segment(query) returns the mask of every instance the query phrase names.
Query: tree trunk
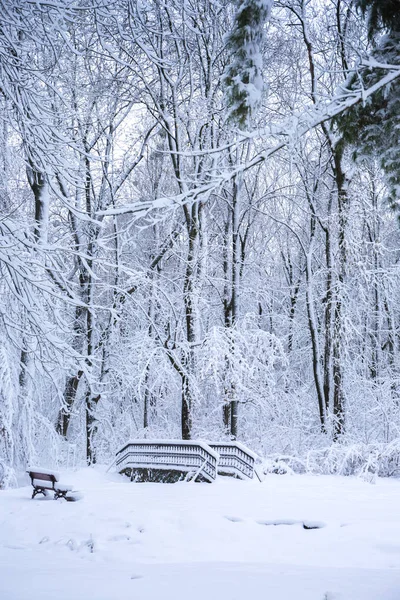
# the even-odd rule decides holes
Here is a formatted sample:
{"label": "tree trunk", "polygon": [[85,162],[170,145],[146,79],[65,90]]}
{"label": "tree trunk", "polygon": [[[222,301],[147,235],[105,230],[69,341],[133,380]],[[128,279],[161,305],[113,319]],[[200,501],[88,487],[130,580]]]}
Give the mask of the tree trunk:
{"label": "tree trunk", "polygon": [[35,223],[34,236],[36,241],[40,243],[46,243],[48,236],[49,206],[49,193],[47,177],[44,173],[39,172],[34,168],[33,164],[30,160],[27,169],[27,175],[30,186],[34,195],[35,217]]}
{"label": "tree trunk", "polygon": [[191,411],[192,403],[191,391],[189,379],[189,376],[185,373],[182,378],[182,406],[181,417],[182,439],[185,440],[191,440],[192,422],[192,415]]}
{"label": "tree trunk", "polygon": [[346,232],[348,198],[347,194],[346,179],[342,164],[342,151],[338,146],[332,147],[334,163],[334,172],[338,196],[338,206],[339,228],[338,236],[339,256],[338,290],[336,296],[336,301],[334,315],[333,367],[333,404],[334,426],[333,438],[335,441],[344,433],[345,425],[345,401],[343,385],[343,367],[342,363],[343,357],[342,353],[343,339],[343,297],[347,260],[345,232]]}
{"label": "tree trunk", "polygon": [[313,291],[312,274],[312,256],[313,240],[312,238],[309,250],[306,256],[306,303],[307,307],[308,323],[311,337],[312,351],[313,373],[318,402],[320,424],[322,432],[326,432],[326,415],[323,391],[323,386],[321,373],[320,354],[317,317],[315,313],[315,307]]}
{"label": "tree trunk", "polygon": [[[239,293],[240,277],[241,253],[239,231],[239,226],[240,197],[242,186],[242,176],[238,175],[234,183],[232,202],[232,285],[231,308],[231,325],[234,329],[236,325],[239,317]],[[231,383],[231,424],[230,431],[232,439],[235,440],[238,434],[238,407],[237,392],[233,383]],[[234,352],[234,342],[232,336],[232,346],[231,351]]]}
{"label": "tree trunk", "polygon": [[70,421],[72,409],[75,401],[80,380],[84,372],[80,370],[77,374],[67,378],[66,384],[64,390],[64,403],[59,412],[56,429],[59,434],[66,439],[67,437]]}
{"label": "tree trunk", "polygon": [[97,404],[100,399],[100,394],[94,397],[91,392],[90,388],[88,388],[85,398],[85,410],[86,420],[85,424],[86,434],[86,458],[88,466],[95,464],[97,459],[95,450],[93,442],[93,438],[96,431],[96,424],[97,422],[95,416],[96,408]]}
{"label": "tree trunk", "polygon": [[191,212],[188,223],[188,231],[189,237],[188,244],[187,263],[184,281],[184,304],[185,310],[186,332],[187,351],[183,360],[182,389],[181,426],[183,439],[190,439],[192,426],[192,405],[193,397],[190,378],[194,371],[194,364],[195,360],[194,351],[194,344],[196,340],[196,302],[194,296],[194,281],[196,274],[197,258],[197,250],[199,234],[199,204],[194,204],[191,209]]}
{"label": "tree trunk", "polygon": [[324,330],[325,334],[324,349],[324,362],[323,385],[323,390],[326,415],[328,415],[330,410],[331,398],[332,364],[332,339],[333,341],[332,322],[333,294],[333,270],[332,259],[331,236],[330,226],[331,208],[331,200],[330,198],[328,209],[328,225],[324,228],[325,238],[325,253],[327,274],[326,279],[325,309],[324,318]]}

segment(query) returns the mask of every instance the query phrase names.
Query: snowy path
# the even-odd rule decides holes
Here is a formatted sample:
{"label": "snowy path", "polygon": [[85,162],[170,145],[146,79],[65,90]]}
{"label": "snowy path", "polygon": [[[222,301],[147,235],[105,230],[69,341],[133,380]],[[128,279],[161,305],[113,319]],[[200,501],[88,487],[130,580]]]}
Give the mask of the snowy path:
{"label": "snowy path", "polygon": [[263,484],[222,479],[213,484],[132,484],[116,475],[106,475],[99,470],[83,469],[78,472],[65,474],[62,479],[82,490],[85,498],[75,503],[40,498],[30,501],[30,487],[0,493],[0,600],[27,600],[38,595],[43,599],[122,600],[133,598],[137,600],[245,600],[400,600],[400,480],[379,480],[375,486],[353,478],[294,476],[269,476]]}

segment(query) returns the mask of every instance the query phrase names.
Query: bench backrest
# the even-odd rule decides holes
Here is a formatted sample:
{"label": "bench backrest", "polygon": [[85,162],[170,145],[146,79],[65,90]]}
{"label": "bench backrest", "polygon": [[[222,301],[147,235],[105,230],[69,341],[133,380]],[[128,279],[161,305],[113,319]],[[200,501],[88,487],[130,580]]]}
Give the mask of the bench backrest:
{"label": "bench backrest", "polygon": [[57,482],[57,477],[53,474],[48,472],[46,473],[39,472],[33,471],[29,471],[28,473],[32,480],[35,479],[35,480],[48,481],[53,483]]}

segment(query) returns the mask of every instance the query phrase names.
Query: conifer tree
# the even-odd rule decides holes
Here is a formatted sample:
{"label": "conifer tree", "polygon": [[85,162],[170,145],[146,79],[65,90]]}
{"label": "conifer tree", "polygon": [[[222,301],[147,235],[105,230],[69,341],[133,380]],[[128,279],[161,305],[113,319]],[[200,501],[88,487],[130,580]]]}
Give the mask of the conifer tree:
{"label": "conifer tree", "polygon": [[234,25],[227,39],[227,48],[231,55],[231,60],[225,71],[224,81],[226,89],[227,101],[229,112],[229,118],[231,122],[243,129],[249,128],[251,118],[261,101],[264,85],[262,75],[262,62],[261,47],[264,27],[269,17],[271,7],[273,0],[235,0],[237,11],[234,18]]}
{"label": "conifer tree", "polygon": [[[400,201],[400,82],[396,80],[368,98],[364,104],[358,104],[347,111],[339,120],[339,126],[343,134],[343,141],[354,146],[354,158],[374,155],[379,157],[381,165],[387,176],[390,202],[396,207]],[[398,0],[358,0],[357,4],[367,20],[368,36],[373,45],[372,57],[379,63],[384,64],[400,65],[400,5]],[[362,75],[363,83],[366,88],[371,86],[381,77],[385,74],[383,68],[368,68]],[[354,76],[351,85],[355,86],[359,84],[358,76]]]}

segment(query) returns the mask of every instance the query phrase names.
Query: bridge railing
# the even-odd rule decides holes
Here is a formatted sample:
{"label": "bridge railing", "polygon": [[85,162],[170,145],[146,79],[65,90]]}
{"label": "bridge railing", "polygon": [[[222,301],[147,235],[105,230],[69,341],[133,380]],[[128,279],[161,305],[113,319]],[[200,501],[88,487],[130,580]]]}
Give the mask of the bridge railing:
{"label": "bridge railing", "polygon": [[242,479],[252,479],[254,476],[254,466],[257,455],[240,443],[238,442],[210,442],[209,444],[219,455],[217,470],[218,474],[235,476]]}
{"label": "bridge railing", "polygon": [[218,453],[204,442],[178,440],[174,441],[168,440],[142,440],[127,443],[116,455],[116,467],[119,472],[124,472],[130,475],[132,479],[139,474],[162,471],[192,474],[193,478],[203,479],[210,482],[216,479],[217,473]]}

